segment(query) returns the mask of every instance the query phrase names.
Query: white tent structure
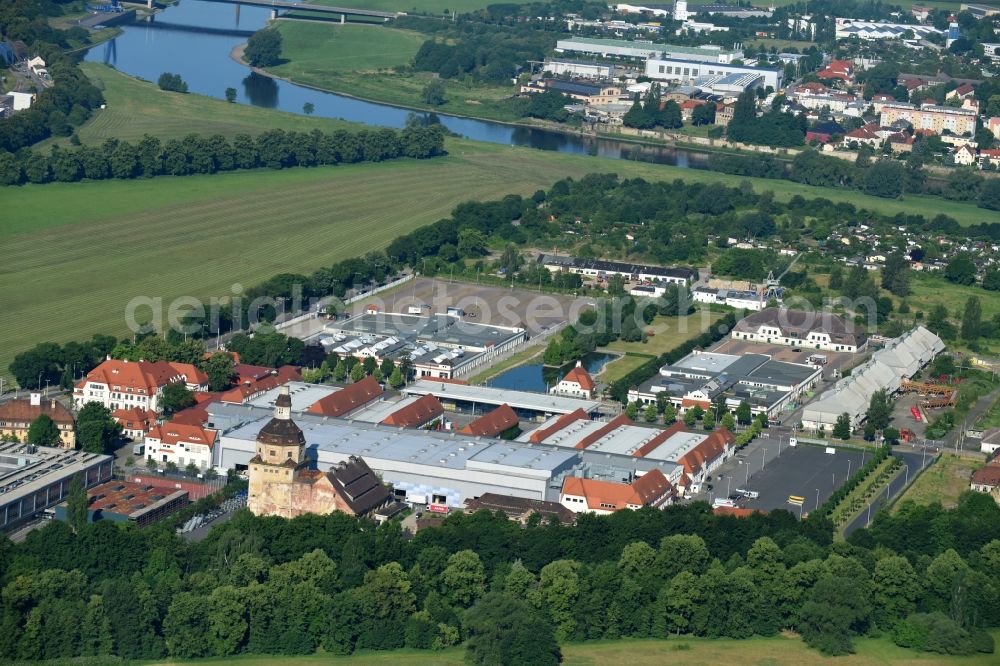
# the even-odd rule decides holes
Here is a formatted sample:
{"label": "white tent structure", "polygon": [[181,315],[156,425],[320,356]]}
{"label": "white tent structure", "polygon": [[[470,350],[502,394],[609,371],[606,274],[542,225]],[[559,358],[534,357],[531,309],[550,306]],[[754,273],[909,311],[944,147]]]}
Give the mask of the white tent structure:
{"label": "white tent structure", "polygon": [[804,429],[816,431],[821,427],[831,430],[840,414],[847,413],[854,428],[863,421],[872,395],[882,388],[893,394],[900,388],[901,381],[912,377],[944,349],[944,345],[938,336],[920,326],[890,341],[867,361],[853,370],[850,375],[838,381],[836,385],[804,409],[802,420]]}

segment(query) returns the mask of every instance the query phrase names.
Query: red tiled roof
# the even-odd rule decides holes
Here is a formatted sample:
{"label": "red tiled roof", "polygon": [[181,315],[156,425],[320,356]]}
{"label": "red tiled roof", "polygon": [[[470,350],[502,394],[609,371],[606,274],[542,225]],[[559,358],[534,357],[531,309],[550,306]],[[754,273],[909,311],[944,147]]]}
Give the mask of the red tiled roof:
{"label": "red tiled roof", "polygon": [[208,382],[208,377],[206,373],[199,369],[194,364],[185,363],[169,362],[168,365],[179,375],[183,376],[185,380],[188,384],[201,385],[206,385]]}
{"label": "red tiled roof", "polygon": [[578,449],[583,449],[588,447],[599,439],[621,426],[626,425],[630,425],[634,422],[623,412],[609,422],[582,438],[574,447]]}
{"label": "red tiled roof", "polygon": [[410,404],[392,413],[381,422],[382,424],[401,427],[419,427],[442,415],[444,410],[439,400],[433,394],[427,394]]}
{"label": "red tiled roof", "polygon": [[157,414],[152,411],[137,407],[133,407],[128,409],[121,409],[115,410],[112,414],[113,418],[126,429],[147,431],[157,421]]}
{"label": "red tiled roof", "polygon": [[145,361],[131,362],[127,360],[110,359],[103,362],[87,374],[86,378],[77,384],[77,388],[83,388],[89,382],[103,384],[109,387],[118,387],[126,392],[131,388],[133,393],[141,395],[152,395],[161,387],[180,380],[183,373],[179,371],[166,362],[151,362]]}
{"label": "red tiled roof", "polygon": [[588,414],[581,409],[578,409],[570,413],[562,415],[550,426],[546,428],[539,428],[532,432],[529,439],[530,443],[539,443],[549,436],[568,426],[569,424],[579,420],[589,420]]}
{"label": "red tiled roof", "polygon": [[519,420],[513,409],[505,403],[495,409],[478,418],[459,430],[459,433],[476,436],[495,437],[518,424]]}
{"label": "red tiled roof", "polygon": [[64,405],[53,399],[40,399],[40,405],[32,405],[29,397],[10,400],[0,405],[0,420],[9,422],[22,423],[31,423],[42,414],[46,414],[57,424],[74,424],[73,414]]}
{"label": "red tiled roof", "polygon": [[[273,389],[293,381],[301,381],[302,377],[298,367],[292,366],[283,366],[277,369],[276,374],[270,374],[270,368],[268,374],[261,379],[243,381],[237,386],[223,393],[220,397],[222,402],[240,404],[263,392]],[[238,366],[237,371],[243,366]]]}
{"label": "red tiled roof", "polygon": [[991,463],[973,473],[971,479],[972,483],[991,486],[995,487],[1000,486],[1000,464],[995,463]]}
{"label": "red tiled roof", "polygon": [[306,411],[309,413],[332,417],[340,417],[374,400],[383,394],[383,390],[380,384],[370,375],[363,379],[331,394],[310,405]]}
{"label": "red tiled roof", "polygon": [[631,485],[606,481],[569,476],[564,479],[562,494],[585,497],[589,509],[604,510],[615,510],[626,509],[629,505],[638,506],[656,506],[666,499],[673,491],[672,486],[660,470],[654,469],[634,481]]}
{"label": "red tiled roof", "polygon": [[179,443],[189,443],[206,445],[211,448],[215,443],[217,432],[213,430],[209,430],[197,425],[191,425],[180,423],[170,422],[152,427],[146,436],[147,439],[158,439],[162,444],[175,445]]}
{"label": "red tiled roof", "polygon": [[676,462],[684,467],[686,473],[691,474],[698,472],[707,464],[724,453],[727,446],[735,443],[735,436],[726,428],[720,428],[712,433]]}
{"label": "red tiled roof", "polygon": [[954,91],[957,95],[967,95],[974,92],[974,87],[970,84],[966,83],[961,85],[957,87]]}
{"label": "red tiled roof", "polygon": [[595,384],[589,373],[579,363],[569,371],[562,381],[567,382],[576,383],[580,385],[583,390],[592,392],[595,388]]}
{"label": "red tiled roof", "polygon": [[759,513],[760,510],[740,507],[719,506],[713,509],[713,513],[716,515],[728,515],[741,518],[748,517],[755,513]]}
{"label": "red tiled roof", "polygon": [[209,418],[208,409],[210,402],[197,404],[174,414],[171,418],[171,423],[191,425],[194,426],[203,426],[207,424]]}
{"label": "red tiled roof", "polygon": [[661,431],[633,453],[633,457],[643,457],[653,451],[673,435],[679,432],[687,432],[683,423],[678,421],[674,423],[666,429]]}

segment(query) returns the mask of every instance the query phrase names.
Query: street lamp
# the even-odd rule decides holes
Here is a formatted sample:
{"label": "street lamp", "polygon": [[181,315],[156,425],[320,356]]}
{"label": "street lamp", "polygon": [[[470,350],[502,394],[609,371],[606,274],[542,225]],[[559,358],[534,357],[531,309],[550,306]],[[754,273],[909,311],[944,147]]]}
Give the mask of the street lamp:
{"label": "street lamp", "polygon": [[41,388],[40,383],[41,385],[41,378],[44,371],[40,371],[38,377],[37,383],[36,384],[36,388],[40,389]]}
{"label": "street lamp", "polygon": [[852,462],[849,458],[848,463],[848,470],[847,475],[848,479],[850,477],[851,469],[851,464]]}
{"label": "street lamp", "polygon": [[763,451],[762,460],[762,466],[761,471],[763,471],[766,463],[766,447],[761,450]]}
{"label": "street lamp", "polygon": [[819,495],[819,490],[817,487],[816,492],[816,503],[814,509],[814,510],[818,509]]}

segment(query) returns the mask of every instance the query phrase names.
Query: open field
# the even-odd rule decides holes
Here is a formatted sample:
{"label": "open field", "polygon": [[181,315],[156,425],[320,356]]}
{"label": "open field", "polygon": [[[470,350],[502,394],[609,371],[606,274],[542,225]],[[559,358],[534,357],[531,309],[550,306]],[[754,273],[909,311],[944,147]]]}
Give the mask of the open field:
{"label": "open field", "polygon": [[282,58],[287,62],[271,69],[282,76],[295,78],[320,75],[329,72],[362,72],[407,65],[428,36],[416,32],[389,28],[378,25],[347,25],[312,23],[279,20],[276,24],[282,35]]}
{"label": "open field", "polygon": [[[492,3],[491,0],[353,0],[348,6],[359,9],[368,9],[380,11],[413,13],[418,14],[442,15],[446,13],[461,14],[481,9]],[[345,6],[341,0],[312,0],[315,4],[341,7]],[[525,0],[511,0],[510,4],[523,4]]]}
{"label": "open field", "polygon": [[984,464],[974,459],[943,453],[940,458],[927,468],[897,501],[893,508],[895,513],[903,502],[912,501],[923,506],[939,501],[946,509],[956,506],[959,495],[964,491],[969,489],[969,480],[972,473]]}
{"label": "open field", "polygon": [[653,356],[642,356],[634,354],[623,355],[618,358],[608,363],[597,376],[597,380],[605,384],[609,384],[623,377],[630,372],[636,369],[648,361]]}
{"label": "open field", "polygon": [[[337,120],[282,112],[226,102],[201,95],[165,93],[152,84],[129,77],[106,66],[94,63],[82,63],[88,76],[101,82],[108,106],[77,131],[84,144],[98,144],[111,137],[134,141],[146,133],[165,139],[186,137],[195,128],[202,134],[218,133],[230,137],[240,133],[256,134],[275,127],[291,130],[308,131],[313,129],[362,128],[363,126]],[[593,172],[616,172],[623,177],[641,177],[653,180],[683,179],[698,182],[720,182],[733,186],[749,181],[758,189],[774,191],[776,200],[785,201],[796,195],[808,198],[823,197],[836,203],[843,202],[889,215],[900,213],[932,216],[943,212],[965,225],[995,220],[997,214],[974,206],[933,197],[909,196],[902,200],[881,199],[856,192],[809,186],[787,181],[743,177],[670,166],[505,146],[461,139],[449,139],[447,146],[452,153],[503,155],[501,161],[541,166],[547,173],[547,184],[565,175],[571,176]],[[498,197],[507,190],[497,190]]]}
{"label": "open field", "polygon": [[935,305],[944,304],[956,320],[960,322],[965,303],[970,296],[977,296],[981,302],[983,319],[988,320],[1000,313],[1000,299],[978,286],[966,286],[950,283],[942,277],[923,275],[915,272],[911,281],[913,295],[906,297],[912,310],[922,310],[926,316]]}
{"label": "open field", "polygon": [[1000,427],[1000,399],[998,399],[983,416],[976,425],[976,428],[981,429]]}
{"label": "open field", "polygon": [[[982,654],[966,657],[943,656],[917,652],[897,647],[887,638],[864,638],[855,640],[856,654],[840,657],[824,657],[791,635],[743,640],[678,637],[667,640],[615,640],[563,645],[562,649],[565,666],[600,666],[604,664],[625,663],[635,666],[659,666],[666,663],[697,665],[740,663],[745,666],[798,666],[802,664],[829,664],[839,666],[986,666],[995,663],[995,655]],[[184,662],[158,662],[155,666],[173,666],[186,663],[208,666],[235,664],[239,666],[329,665],[336,666],[378,666],[385,665],[414,666],[459,666],[464,664],[462,647],[438,651],[399,650],[380,653],[368,652],[347,657],[320,655],[289,657],[280,656],[232,657]],[[1000,632],[993,632],[996,640]]]}
{"label": "open field", "polygon": [[713,323],[722,317],[722,313],[706,310],[698,310],[693,314],[686,317],[667,317],[657,316],[651,325],[644,327],[645,331],[654,333],[651,337],[647,337],[645,342],[626,342],[617,340],[607,345],[606,349],[616,352],[629,352],[653,356],[658,356],[699,335]]}
{"label": "open field", "polygon": [[[743,178],[702,171],[448,138],[449,156],[422,162],[403,160],[386,163],[278,171],[264,170],[149,180],[60,183],[4,189],[4,203],[19,214],[0,223],[6,257],[0,274],[28,288],[4,291],[0,304],[8,323],[0,353],[0,372],[5,372],[13,356],[38,342],[88,338],[94,332],[126,334],[123,312],[130,298],[140,295],[163,297],[165,303],[178,296],[228,295],[232,284],[250,285],[284,271],[305,271],[381,247],[400,234],[443,217],[461,200],[498,198],[508,193],[528,194],[565,176],[580,177],[591,172],[615,172],[622,176],[739,184]],[[166,139],[187,135],[192,129],[228,135],[282,127],[304,130],[359,126],[331,120],[276,112],[198,96],[164,93],[101,65],[83,64],[89,74],[103,82],[109,107],[78,131],[84,143],[99,143],[112,135],[133,141],[150,132]],[[885,212],[930,213],[933,200],[890,201],[785,182],[750,179],[757,188],[775,191],[779,201],[797,195],[845,201]],[[657,355],[681,342],[676,335],[658,334],[645,343],[614,343],[613,350]],[[972,221],[987,212],[950,203],[948,213]],[[686,335],[702,330],[692,321]],[[984,315],[993,307],[984,299]]]}
{"label": "open field", "polygon": [[441,79],[445,89],[445,103],[439,106],[431,107],[423,101],[422,92],[426,85],[436,77],[428,72],[409,71],[405,69],[428,35],[381,26],[345,25],[278,21],[277,26],[283,36],[283,56],[289,62],[267,69],[273,74],[299,83],[379,102],[497,120],[514,121],[520,118],[500,102],[515,93],[513,85],[490,85],[453,79]]}

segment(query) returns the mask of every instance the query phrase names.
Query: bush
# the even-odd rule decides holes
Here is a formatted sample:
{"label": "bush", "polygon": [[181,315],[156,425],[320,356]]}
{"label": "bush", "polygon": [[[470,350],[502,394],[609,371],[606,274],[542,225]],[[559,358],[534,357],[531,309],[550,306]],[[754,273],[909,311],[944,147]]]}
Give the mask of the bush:
{"label": "bush", "polygon": [[188,85],[184,82],[179,74],[164,72],[159,76],[157,83],[158,87],[162,90],[183,93],[188,93]]}

